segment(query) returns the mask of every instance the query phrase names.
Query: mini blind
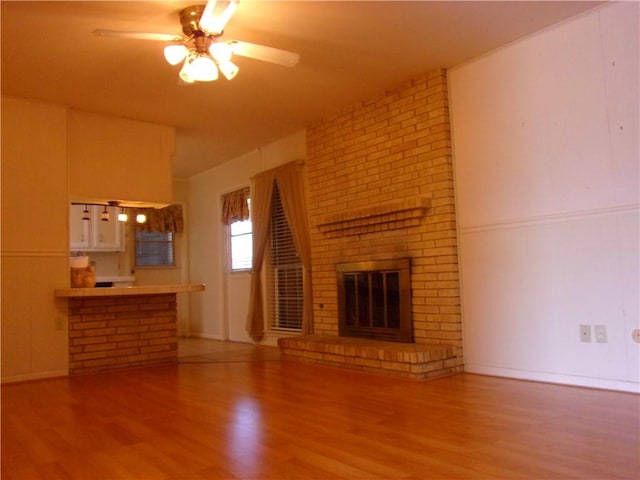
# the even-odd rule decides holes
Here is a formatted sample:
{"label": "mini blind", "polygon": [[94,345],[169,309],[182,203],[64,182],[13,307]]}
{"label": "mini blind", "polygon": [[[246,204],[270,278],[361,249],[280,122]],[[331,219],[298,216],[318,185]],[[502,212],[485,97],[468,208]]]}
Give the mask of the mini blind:
{"label": "mini blind", "polygon": [[173,233],[169,232],[159,232],[137,231],[135,235],[136,266],[171,266],[175,265],[174,252]]}
{"label": "mini blind", "polygon": [[302,263],[297,253],[289,225],[285,216],[277,184],[274,184],[271,218],[271,262],[270,289],[271,317],[271,329],[278,330],[293,330],[298,331],[302,329],[303,309],[303,268]]}

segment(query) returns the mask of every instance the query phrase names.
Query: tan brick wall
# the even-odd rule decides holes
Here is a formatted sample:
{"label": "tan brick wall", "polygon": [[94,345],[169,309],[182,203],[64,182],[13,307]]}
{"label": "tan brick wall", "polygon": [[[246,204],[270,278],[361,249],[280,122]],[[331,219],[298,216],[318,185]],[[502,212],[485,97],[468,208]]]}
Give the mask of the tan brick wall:
{"label": "tan brick wall", "polygon": [[[354,105],[309,127],[307,132],[308,150],[307,163],[311,222],[315,333],[337,335],[337,298],[335,264],[339,262],[354,262],[407,257],[412,258],[412,303],[415,341],[422,343],[439,343],[457,346],[462,362],[462,336],[452,161],[446,71],[436,70],[380,97]],[[327,220],[344,218],[349,221],[360,212],[364,216],[379,206],[391,218],[381,223],[385,227],[348,231],[343,236],[327,232]],[[394,205],[426,205],[425,212],[418,218],[412,213],[411,221],[396,221],[388,211]]]}
{"label": "tan brick wall", "polygon": [[74,374],[119,368],[165,363],[177,361],[177,329],[176,294],[160,294],[155,295],[73,298],[69,300],[69,337],[70,373]]}

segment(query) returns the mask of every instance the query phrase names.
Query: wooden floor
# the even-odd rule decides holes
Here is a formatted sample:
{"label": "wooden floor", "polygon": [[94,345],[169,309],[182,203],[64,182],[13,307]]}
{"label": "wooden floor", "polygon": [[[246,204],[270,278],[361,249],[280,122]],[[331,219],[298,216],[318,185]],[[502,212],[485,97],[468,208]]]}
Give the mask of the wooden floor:
{"label": "wooden floor", "polygon": [[2,479],[378,479],[639,479],[640,396],[636,395],[462,374],[421,383],[301,363],[279,362],[277,349],[236,344],[196,343],[180,345],[180,364],[6,385],[2,386]]}

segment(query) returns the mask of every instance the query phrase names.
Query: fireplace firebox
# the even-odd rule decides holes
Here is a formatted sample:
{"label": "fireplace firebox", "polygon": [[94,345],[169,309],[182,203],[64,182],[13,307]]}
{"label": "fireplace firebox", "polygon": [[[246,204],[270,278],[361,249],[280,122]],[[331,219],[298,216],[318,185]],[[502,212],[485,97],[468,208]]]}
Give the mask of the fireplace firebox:
{"label": "fireplace firebox", "polygon": [[409,343],[413,341],[411,306],[410,271],[410,258],[396,259],[351,263],[340,263],[336,265],[338,294],[339,336],[356,337]]}

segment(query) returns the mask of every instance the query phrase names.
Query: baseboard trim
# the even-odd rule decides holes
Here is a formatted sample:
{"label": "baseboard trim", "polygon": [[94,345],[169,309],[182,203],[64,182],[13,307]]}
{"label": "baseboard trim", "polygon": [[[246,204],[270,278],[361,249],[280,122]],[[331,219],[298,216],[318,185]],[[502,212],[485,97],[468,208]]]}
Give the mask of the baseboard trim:
{"label": "baseboard trim", "polygon": [[69,375],[68,370],[58,370],[60,371],[43,372],[23,374],[4,377],[0,379],[0,384],[5,384],[23,382],[54,378],[63,377],[68,377]]}
{"label": "baseboard trim", "polygon": [[636,382],[604,379],[551,373],[535,372],[501,368],[477,366],[466,364],[463,369],[467,373],[509,378],[515,379],[557,384],[580,387],[617,391],[640,394],[640,383]]}
{"label": "baseboard trim", "polygon": [[188,339],[189,338],[199,338],[213,340],[220,341],[224,341],[220,336],[216,336],[203,334],[189,334],[191,335],[183,336],[178,336],[178,340],[182,338]]}

